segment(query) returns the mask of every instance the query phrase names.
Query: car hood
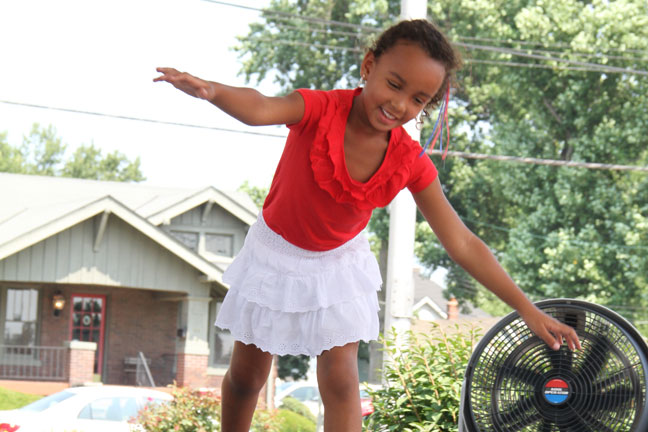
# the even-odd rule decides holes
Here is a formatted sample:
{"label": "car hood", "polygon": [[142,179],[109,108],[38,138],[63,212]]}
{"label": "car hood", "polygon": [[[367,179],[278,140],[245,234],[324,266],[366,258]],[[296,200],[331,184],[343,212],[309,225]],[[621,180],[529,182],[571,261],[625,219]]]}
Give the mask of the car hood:
{"label": "car hood", "polygon": [[0,431],[5,432],[42,432],[43,430],[42,421],[41,426],[37,425],[38,421],[43,419],[39,413],[29,411],[19,410],[7,410],[5,411],[0,411]]}

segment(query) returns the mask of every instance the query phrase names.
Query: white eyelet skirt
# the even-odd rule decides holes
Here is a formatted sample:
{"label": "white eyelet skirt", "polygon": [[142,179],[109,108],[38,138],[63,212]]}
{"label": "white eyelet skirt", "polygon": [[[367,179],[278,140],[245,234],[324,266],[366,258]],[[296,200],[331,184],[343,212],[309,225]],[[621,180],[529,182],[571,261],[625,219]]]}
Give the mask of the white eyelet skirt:
{"label": "white eyelet skirt", "polygon": [[236,340],[253,345],[271,354],[286,355],[304,354],[314,357],[331,348],[362,340],[366,342],[377,339],[379,330],[377,293],[382,283],[379,268],[365,235],[361,233],[336,249],[320,252],[304,250],[288,242],[269,228],[260,214],[258,221],[249,229],[243,248],[223,275],[223,280],[230,286],[216,320],[216,326],[229,330]]}

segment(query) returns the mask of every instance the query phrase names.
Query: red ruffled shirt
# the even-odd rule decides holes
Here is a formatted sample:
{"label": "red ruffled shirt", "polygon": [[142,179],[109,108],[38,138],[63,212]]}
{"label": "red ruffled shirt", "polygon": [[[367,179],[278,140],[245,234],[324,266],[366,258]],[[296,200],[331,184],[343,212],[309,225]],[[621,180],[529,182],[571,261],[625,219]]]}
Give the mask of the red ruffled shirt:
{"label": "red ruffled shirt", "polygon": [[419,156],[422,147],[401,127],[392,130],[386,154],[380,167],[368,181],[363,183],[352,179],[347,171],[344,153],[344,138],[346,123],[354,98],[362,89],[325,91],[299,89],[306,105],[301,122],[288,126],[290,131],[269,192],[263,207],[263,217],[269,227],[289,242],[303,249],[314,251],[323,251],[336,248],[354,237],[366,227],[374,208],[387,206],[405,186],[413,193],[421,191],[437,178],[437,170],[427,155]]}

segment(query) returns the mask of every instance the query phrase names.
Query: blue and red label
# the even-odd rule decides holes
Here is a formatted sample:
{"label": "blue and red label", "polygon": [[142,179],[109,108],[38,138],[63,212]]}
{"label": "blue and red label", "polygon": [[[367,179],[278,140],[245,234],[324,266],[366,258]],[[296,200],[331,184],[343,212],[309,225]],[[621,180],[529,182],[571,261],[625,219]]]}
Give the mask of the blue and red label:
{"label": "blue and red label", "polygon": [[567,382],[561,379],[552,379],[546,383],[544,387],[544,394],[545,398],[549,403],[554,404],[561,404],[565,402],[568,398],[570,394],[570,390],[569,386]]}

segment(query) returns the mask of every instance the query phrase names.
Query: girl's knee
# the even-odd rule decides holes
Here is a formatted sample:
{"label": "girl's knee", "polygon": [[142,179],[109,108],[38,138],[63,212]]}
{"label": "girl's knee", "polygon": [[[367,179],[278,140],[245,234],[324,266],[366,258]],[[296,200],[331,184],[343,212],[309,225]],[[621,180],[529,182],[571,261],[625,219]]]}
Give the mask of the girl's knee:
{"label": "girl's knee", "polygon": [[343,365],[333,365],[321,371],[318,377],[320,392],[324,401],[330,397],[339,400],[344,400],[353,399],[359,397],[359,389],[358,376],[355,369],[346,367]]}
{"label": "girl's knee", "polygon": [[231,385],[231,389],[239,393],[252,393],[259,392],[265,383],[266,383],[268,374],[258,369],[247,370],[244,368],[231,365],[224,378]]}

